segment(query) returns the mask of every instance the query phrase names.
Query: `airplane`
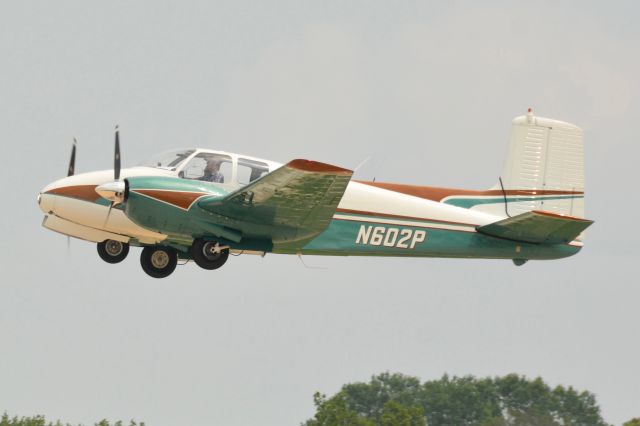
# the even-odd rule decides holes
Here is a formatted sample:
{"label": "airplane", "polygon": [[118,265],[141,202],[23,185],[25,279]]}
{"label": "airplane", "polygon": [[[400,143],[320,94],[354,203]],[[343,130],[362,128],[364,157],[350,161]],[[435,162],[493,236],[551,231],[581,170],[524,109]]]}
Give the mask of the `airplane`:
{"label": "airplane", "polygon": [[530,260],[560,259],[576,254],[583,246],[583,231],[594,222],[584,218],[583,132],[580,128],[567,122],[535,116],[530,108],[527,114],[513,119],[506,164],[497,184],[488,190],[466,190],[351,179],[354,171],[318,161],[295,159],[285,164],[229,152],[199,148],[180,149],[162,153],[135,167],[121,169],[119,128],[115,128],[114,169],[75,174],[76,141],[73,147],[67,176],[46,186],[37,196],[39,207],[45,213],[43,227],[65,235],[96,243],[99,256],[108,263],[117,263],[127,258],[130,246],[141,247],[140,264],[150,277],[163,278],[173,273],[179,261],[193,261],[202,268],[212,271],[224,265],[230,254],[287,254],[298,255],[367,256],[508,259],[519,266]]}

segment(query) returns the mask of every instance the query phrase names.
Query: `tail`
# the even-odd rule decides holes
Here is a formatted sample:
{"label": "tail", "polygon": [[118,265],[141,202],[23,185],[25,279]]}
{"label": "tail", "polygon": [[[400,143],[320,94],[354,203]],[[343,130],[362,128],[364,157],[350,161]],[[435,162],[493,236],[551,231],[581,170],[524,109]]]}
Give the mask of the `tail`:
{"label": "tail", "polygon": [[535,210],[580,218],[584,218],[584,169],[583,134],[580,128],[570,123],[534,116],[530,108],[527,115],[518,117],[513,120],[510,140],[506,162],[498,183],[492,190],[502,193],[504,201],[504,212],[509,216],[514,216]]}

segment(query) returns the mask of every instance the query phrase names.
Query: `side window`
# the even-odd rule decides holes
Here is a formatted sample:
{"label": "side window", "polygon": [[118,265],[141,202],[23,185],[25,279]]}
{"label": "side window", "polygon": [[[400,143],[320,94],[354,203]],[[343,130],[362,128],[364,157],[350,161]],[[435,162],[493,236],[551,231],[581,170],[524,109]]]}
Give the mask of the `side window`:
{"label": "side window", "polygon": [[186,179],[199,180],[220,183],[230,183],[232,176],[232,162],[231,157],[212,153],[201,153],[194,157],[185,167],[181,173],[181,177]]}
{"label": "side window", "polygon": [[265,163],[247,159],[241,158],[238,161],[237,180],[240,185],[245,185],[263,176],[269,172],[268,165]]}

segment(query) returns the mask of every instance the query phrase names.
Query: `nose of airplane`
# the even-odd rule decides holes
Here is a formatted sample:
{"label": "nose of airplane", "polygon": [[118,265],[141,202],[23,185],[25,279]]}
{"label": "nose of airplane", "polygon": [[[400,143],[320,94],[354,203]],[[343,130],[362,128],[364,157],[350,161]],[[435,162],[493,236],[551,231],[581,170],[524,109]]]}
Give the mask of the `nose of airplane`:
{"label": "nose of airplane", "polygon": [[56,196],[65,191],[70,185],[68,178],[64,178],[55,181],[46,186],[38,193],[37,198],[37,202],[41,210],[46,214],[50,214],[55,212],[55,206]]}
{"label": "nose of airplane", "polygon": [[45,214],[49,214],[54,213],[55,209],[55,196],[41,191],[37,197],[37,201],[40,208]]}
{"label": "nose of airplane", "polygon": [[39,192],[37,196],[37,202],[40,209],[46,214],[50,214],[54,212],[55,198],[52,194],[48,192],[51,188],[50,189],[51,185],[48,185]]}

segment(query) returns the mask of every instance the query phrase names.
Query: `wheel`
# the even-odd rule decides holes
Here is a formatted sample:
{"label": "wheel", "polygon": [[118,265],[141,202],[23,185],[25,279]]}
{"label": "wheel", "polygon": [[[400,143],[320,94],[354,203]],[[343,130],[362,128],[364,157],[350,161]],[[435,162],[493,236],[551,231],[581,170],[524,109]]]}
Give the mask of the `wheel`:
{"label": "wheel", "polygon": [[143,248],[140,259],[141,265],[145,272],[152,277],[157,278],[163,278],[169,276],[176,268],[178,257],[176,250],[170,247],[160,246],[148,246]]}
{"label": "wheel", "polygon": [[101,259],[108,263],[114,264],[123,261],[127,256],[129,252],[129,244],[109,239],[104,241],[97,244],[97,250],[99,255]]}
{"label": "wheel", "polygon": [[197,265],[204,269],[211,270],[216,269],[224,265],[228,258],[229,254],[229,248],[221,248],[218,242],[214,241],[208,241],[201,239],[196,239],[192,245],[191,250],[191,254],[193,259]]}

